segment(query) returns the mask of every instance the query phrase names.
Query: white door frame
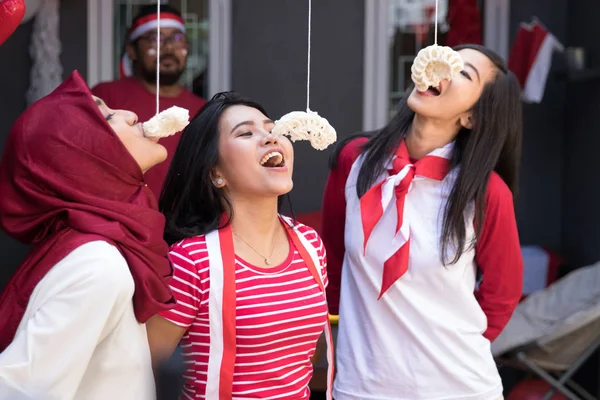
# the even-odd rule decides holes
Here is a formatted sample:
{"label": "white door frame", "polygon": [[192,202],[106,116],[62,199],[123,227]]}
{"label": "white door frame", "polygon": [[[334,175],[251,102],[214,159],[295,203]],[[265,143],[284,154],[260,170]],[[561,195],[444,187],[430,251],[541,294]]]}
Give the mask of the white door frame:
{"label": "white door frame", "polygon": [[113,21],[114,9],[112,0],[87,0],[87,83],[90,88],[99,83],[105,81],[109,81],[114,79],[113,71],[114,53],[113,55],[114,38]]}
{"label": "white door frame", "polygon": [[[388,33],[389,23],[388,15],[390,0],[365,0],[364,68],[363,81],[363,130],[367,131],[380,128],[386,124],[388,120],[389,92],[389,37]],[[510,27],[510,0],[485,0],[484,17],[484,44],[496,52],[506,60],[508,60]]]}
{"label": "white door frame", "polygon": [[[113,27],[114,9],[112,0],[87,0],[87,83],[91,87],[101,82],[115,79],[114,70],[114,31]],[[231,0],[209,0],[209,50],[208,93],[212,94],[221,91],[230,90],[231,80]]]}
{"label": "white door frame", "polygon": [[231,4],[232,0],[210,0],[209,5],[209,58],[208,81],[208,89],[209,97],[219,92],[231,90],[231,19],[232,13]]}

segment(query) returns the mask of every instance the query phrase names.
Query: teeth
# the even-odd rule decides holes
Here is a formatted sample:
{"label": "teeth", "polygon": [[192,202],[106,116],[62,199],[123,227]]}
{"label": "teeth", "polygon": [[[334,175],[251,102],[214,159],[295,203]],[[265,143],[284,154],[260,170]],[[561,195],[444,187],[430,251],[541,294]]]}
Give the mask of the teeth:
{"label": "teeth", "polygon": [[260,165],[263,165],[272,158],[275,157],[277,157],[274,164],[275,165],[279,164],[283,159],[283,157],[281,153],[276,151],[268,153],[260,160]]}

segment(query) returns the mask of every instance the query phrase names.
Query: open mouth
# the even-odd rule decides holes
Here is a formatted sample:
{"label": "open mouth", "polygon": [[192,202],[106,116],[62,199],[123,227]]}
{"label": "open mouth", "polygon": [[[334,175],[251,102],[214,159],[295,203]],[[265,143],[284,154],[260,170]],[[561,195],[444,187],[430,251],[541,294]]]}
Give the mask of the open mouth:
{"label": "open mouth", "polygon": [[264,155],[260,161],[260,165],[267,168],[276,168],[285,166],[285,161],[283,155],[278,151],[273,151]]}
{"label": "open mouth", "polygon": [[441,85],[437,87],[431,86],[427,89],[427,92],[435,96],[439,96],[441,93]]}

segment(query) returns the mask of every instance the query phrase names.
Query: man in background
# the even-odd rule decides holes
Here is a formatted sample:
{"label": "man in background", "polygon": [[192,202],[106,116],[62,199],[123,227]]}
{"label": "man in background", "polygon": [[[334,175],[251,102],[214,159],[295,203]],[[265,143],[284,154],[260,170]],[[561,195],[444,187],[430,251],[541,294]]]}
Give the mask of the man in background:
{"label": "man in background", "polygon": [[[160,101],[160,111],[175,106],[187,108],[192,118],[206,102],[182,86],[178,81],[186,69],[188,46],[184,21],[179,11],[167,5],[160,5],[160,37],[157,36],[158,15],[156,5],[147,5],[142,7],[129,28],[125,51],[120,67],[121,79],[110,82],[100,83],[92,89],[92,93],[105,101],[108,106],[114,109],[125,109],[134,111],[141,121],[146,121],[156,114],[156,80],[157,44],[160,39],[160,85],[159,89]],[[167,172],[181,135],[180,133],[161,140],[161,144],[165,146],[169,154],[167,160],[149,170],[145,175],[145,181],[158,199]]]}

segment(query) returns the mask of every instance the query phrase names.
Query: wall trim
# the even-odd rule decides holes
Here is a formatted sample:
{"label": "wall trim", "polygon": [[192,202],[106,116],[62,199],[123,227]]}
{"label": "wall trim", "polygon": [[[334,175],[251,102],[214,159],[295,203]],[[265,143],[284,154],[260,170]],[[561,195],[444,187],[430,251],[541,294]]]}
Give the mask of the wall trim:
{"label": "wall trim", "polygon": [[113,1],[97,0],[87,0],[87,83],[90,88],[103,81],[113,80],[113,66],[114,62],[113,49],[114,44],[113,19],[114,12]]}
{"label": "wall trim", "polygon": [[484,17],[484,45],[495,51],[503,58],[508,61],[510,41],[510,0],[485,0]]}
{"label": "wall trim", "polygon": [[208,75],[209,93],[213,94],[224,91],[231,90],[231,23],[232,9],[231,0],[210,0],[209,7],[209,23],[210,27],[209,40],[209,62]]}
{"label": "wall trim", "polygon": [[389,64],[388,29],[388,20],[389,0],[365,0],[365,28],[364,51],[363,100],[363,130],[370,130],[382,126],[382,122],[387,120],[389,75],[388,70]]}

